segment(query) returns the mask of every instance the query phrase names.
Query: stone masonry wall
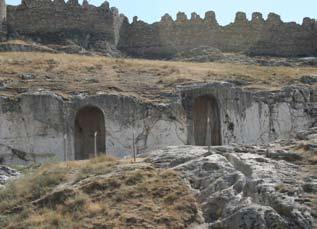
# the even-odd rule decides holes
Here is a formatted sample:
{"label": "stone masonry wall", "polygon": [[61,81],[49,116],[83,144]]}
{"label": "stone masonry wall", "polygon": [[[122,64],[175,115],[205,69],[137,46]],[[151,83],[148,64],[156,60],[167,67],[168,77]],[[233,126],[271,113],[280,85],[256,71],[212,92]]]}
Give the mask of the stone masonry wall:
{"label": "stone masonry wall", "polygon": [[[203,46],[215,47],[225,52],[241,52],[252,55],[291,56],[317,56],[317,24],[316,19],[304,18],[302,25],[292,22],[284,24],[279,15],[271,13],[265,21],[260,13],[254,13],[250,22],[244,13],[238,12],[234,22],[226,26],[220,26],[213,11],[206,12],[204,19],[193,12],[190,19],[183,13],[178,13],[175,21],[167,14],[163,16],[161,21],[151,24],[139,21],[136,16],[130,25],[125,15],[120,15],[115,7],[110,8],[108,2],[104,2],[99,8],[89,4],[86,0],[80,5],[77,0],[70,0],[66,3],[62,0],[22,0],[20,6],[7,6],[7,19],[6,23],[10,37],[28,37],[40,42],[49,43],[62,43],[68,41],[72,41],[86,48],[102,49],[108,43],[115,45],[122,51],[136,57],[157,58],[171,58],[180,52]],[[0,15],[4,14],[5,8],[0,6]],[[4,5],[4,0],[0,0],[0,4]]]}
{"label": "stone masonry wall", "polygon": [[316,19],[304,18],[302,25],[294,23],[284,23],[278,15],[271,13],[265,21],[260,13],[254,13],[250,22],[244,13],[238,12],[234,22],[226,26],[220,26],[216,19],[215,12],[208,11],[203,19],[194,12],[189,20],[184,13],[178,13],[175,21],[167,14],[163,16],[161,21],[151,24],[144,23],[135,17],[130,25],[125,15],[119,15],[117,8],[110,8],[108,2],[104,2],[99,8],[89,4],[86,0],[80,5],[77,0],[70,0],[66,3],[62,0],[22,0],[20,6],[7,6],[7,28],[10,36],[28,37],[40,42],[57,43],[62,43],[68,40],[72,41],[86,48],[93,48],[98,49],[104,47],[106,42],[115,45],[122,51],[136,57],[159,58],[171,58],[179,52],[188,50],[202,46],[208,46],[217,48],[225,52],[241,52],[253,55],[292,56],[317,56],[317,24]]}
{"label": "stone masonry wall", "polygon": [[246,13],[238,12],[234,22],[226,26],[220,26],[216,20],[215,13],[211,11],[206,13],[204,20],[194,12],[189,20],[184,13],[178,13],[175,22],[170,15],[163,16],[161,21],[153,24],[148,24],[137,20],[136,16],[134,20],[123,32],[120,42],[119,48],[129,53],[130,55],[151,58],[168,58],[172,57],[178,52],[183,51],[202,46],[209,46],[217,48],[225,52],[241,52],[249,54],[258,55],[289,56],[317,56],[317,23],[314,19],[304,18],[302,26],[295,23],[284,23],[278,15],[271,13],[265,21],[260,13],[253,13],[251,21],[247,20]]}
{"label": "stone masonry wall", "polygon": [[77,0],[70,0],[66,3],[62,0],[23,0],[19,6],[8,6],[8,28],[11,36],[28,37],[40,42],[61,43],[70,40],[75,42],[86,48],[97,47],[104,42],[108,42],[112,44],[118,43],[119,35],[117,26],[121,26],[122,22],[125,17],[119,14],[116,8],[110,8],[108,2],[104,2],[100,7],[90,6],[86,0],[81,6]]}

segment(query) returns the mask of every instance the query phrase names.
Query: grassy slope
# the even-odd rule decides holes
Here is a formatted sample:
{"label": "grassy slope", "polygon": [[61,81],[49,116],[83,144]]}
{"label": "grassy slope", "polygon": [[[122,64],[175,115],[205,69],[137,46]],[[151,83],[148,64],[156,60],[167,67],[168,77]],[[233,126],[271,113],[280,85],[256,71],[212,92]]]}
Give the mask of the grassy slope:
{"label": "grassy slope", "polygon": [[[175,86],[179,84],[187,84],[195,82],[209,82],[215,80],[226,80],[239,79],[246,80],[253,83],[248,87],[266,89],[277,89],[284,85],[296,82],[299,77],[306,74],[317,74],[317,68],[309,67],[268,67],[252,65],[217,63],[198,63],[178,62],[129,59],[118,59],[95,56],[91,57],[87,56],[60,54],[36,53],[0,53],[0,82],[5,82],[9,89],[1,90],[0,95],[15,95],[29,89],[44,89],[51,90],[61,95],[66,97],[72,92],[86,92],[89,94],[94,94],[98,92],[103,92],[113,94],[121,94],[136,97],[145,101],[154,102],[160,102],[164,101],[164,94],[175,92]],[[32,73],[36,78],[32,80],[20,80],[21,73]]]}
{"label": "grassy slope", "polygon": [[155,169],[150,165],[142,162],[134,164],[106,157],[101,157],[89,161],[54,164],[45,165],[8,185],[6,189],[0,191],[0,228],[122,228],[182,228],[198,219],[198,212],[196,202],[189,190],[176,173],[170,170],[161,170]]}

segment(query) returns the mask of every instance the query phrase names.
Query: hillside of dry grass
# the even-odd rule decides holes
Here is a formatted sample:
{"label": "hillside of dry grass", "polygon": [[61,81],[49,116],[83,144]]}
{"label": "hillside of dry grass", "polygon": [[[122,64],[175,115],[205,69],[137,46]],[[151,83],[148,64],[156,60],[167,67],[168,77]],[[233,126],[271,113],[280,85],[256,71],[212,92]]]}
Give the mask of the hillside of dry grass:
{"label": "hillside of dry grass", "polygon": [[[284,85],[299,83],[299,78],[304,75],[317,74],[317,68],[305,66],[297,67],[292,67],[280,66],[276,67],[253,65],[234,63],[198,63],[163,61],[157,61],[137,59],[119,59],[96,56],[85,56],[65,54],[32,53],[11,53],[0,53],[0,85],[2,85],[0,92],[0,96],[14,96],[24,92],[30,91],[49,90],[64,97],[77,93],[94,94],[99,93],[114,94],[118,94],[135,97],[144,101],[155,102],[163,102],[167,99],[166,95],[175,93],[175,89],[176,85],[186,85],[197,82],[206,82],[228,80],[243,80],[249,82],[248,88],[258,88],[264,90],[271,90],[278,89]],[[32,76],[30,79],[23,79],[23,73]]]}
{"label": "hillside of dry grass", "polygon": [[88,161],[82,161],[45,165],[28,173],[21,178],[7,185],[5,189],[0,190],[0,228],[120,228],[183,228],[190,224],[199,220],[197,204],[189,189],[174,171],[155,169],[149,164],[141,162],[132,164],[130,162],[107,157],[101,157]]}

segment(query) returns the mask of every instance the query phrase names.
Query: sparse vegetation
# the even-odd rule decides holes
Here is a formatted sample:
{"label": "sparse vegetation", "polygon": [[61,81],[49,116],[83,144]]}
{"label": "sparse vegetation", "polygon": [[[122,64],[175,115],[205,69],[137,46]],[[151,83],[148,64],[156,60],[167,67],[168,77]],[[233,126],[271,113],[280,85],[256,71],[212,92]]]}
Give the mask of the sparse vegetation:
{"label": "sparse vegetation", "polygon": [[4,189],[0,191],[0,228],[7,228],[128,228],[183,228],[198,219],[198,212],[196,202],[188,188],[174,171],[154,169],[150,164],[140,162],[133,164],[129,162],[107,157],[100,157],[89,161],[48,164],[30,172],[20,179],[12,182]]}
{"label": "sparse vegetation", "polygon": [[[38,53],[34,52],[30,53],[14,53],[1,53],[0,58],[0,82],[7,84],[6,90],[1,90],[0,95],[15,95],[30,89],[37,90],[51,90],[62,96],[66,97],[73,92],[80,92],[91,94],[98,92],[113,94],[122,94],[136,97],[145,101],[156,102],[160,102],[166,99],[162,94],[171,93],[175,92],[175,86],[187,84],[195,82],[208,82],[216,80],[244,80],[251,83],[245,87],[252,88],[258,88],[272,90],[277,89],[284,85],[298,82],[300,77],[307,74],[317,74],[317,67],[289,67],[283,66],[275,67],[227,63],[196,63],[165,61],[156,61],[137,59],[119,59],[96,56],[86,56],[62,54]],[[36,78],[29,80],[20,80],[21,73],[31,73]]]}

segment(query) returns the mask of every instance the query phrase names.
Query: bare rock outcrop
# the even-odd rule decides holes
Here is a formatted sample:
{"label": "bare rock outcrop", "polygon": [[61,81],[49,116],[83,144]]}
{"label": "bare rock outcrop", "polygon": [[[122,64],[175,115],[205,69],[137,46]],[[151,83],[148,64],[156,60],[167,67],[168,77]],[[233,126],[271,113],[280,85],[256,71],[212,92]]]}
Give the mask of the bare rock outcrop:
{"label": "bare rock outcrop", "polygon": [[[228,228],[232,229],[239,228],[312,228],[313,222],[310,208],[303,204],[302,197],[304,192],[302,186],[303,182],[299,177],[301,167],[282,160],[275,160],[268,157],[266,149],[254,146],[226,146],[212,147],[210,151],[203,147],[187,146],[180,147],[171,147],[151,153],[147,160],[162,168],[173,168],[181,173],[183,178],[187,181],[189,185],[196,194],[196,197],[201,205],[202,211],[208,228]],[[272,151],[272,154],[277,153]]]}
{"label": "bare rock outcrop", "polygon": [[21,174],[17,171],[11,168],[6,166],[0,165],[0,188],[4,185],[11,179],[20,175]]}

